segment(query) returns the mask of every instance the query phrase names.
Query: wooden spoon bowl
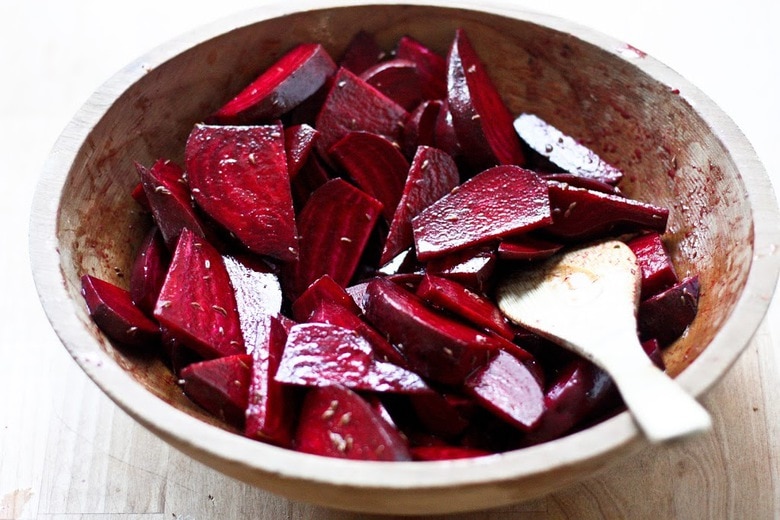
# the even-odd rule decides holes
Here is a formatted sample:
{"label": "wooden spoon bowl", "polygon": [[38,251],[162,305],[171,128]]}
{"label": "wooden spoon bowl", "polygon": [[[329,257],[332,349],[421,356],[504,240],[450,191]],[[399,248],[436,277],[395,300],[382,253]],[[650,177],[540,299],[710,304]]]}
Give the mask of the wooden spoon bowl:
{"label": "wooden spoon bowl", "polygon": [[86,273],[126,285],[134,252],[149,224],[128,194],[137,181],[132,161],[150,164],[160,156],[179,161],[190,129],[295,43],[319,40],[337,57],[358,27],[373,33],[385,48],[407,33],[444,54],[457,26],[465,28],[513,113],[533,112],[594,148],[602,157],[628,172],[621,186],[626,195],[671,208],[667,243],[679,274],[699,273],[703,290],[697,319],[686,335],[664,353],[669,371],[688,392],[699,397],[724,374],[750,340],[768,306],[778,278],[780,221],[768,178],[754,152],[732,121],[694,86],[652,58],[622,42],[559,19],[523,11],[509,5],[461,9],[416,5],[365,5],[327,0],[293,7],[283,1],[219,21],[155,49],[122,69],[93,95],[65,129],[44,168],[32,210],[30,252],[36,285],[46,312],[61,341],[87,374],[123,409],[174,447],[226,474],[288,497],[351,510],[388,513],[438,513],[493,507],[536,497],[587,476],[641,447],[645,441],[626,412],[583,431],[546,444],[481,459],[422,463],[368,463],[328,459],[302,454],[242,438],[211,419],[183,397],[172,375],[158,361],[132,355],[114,346],[93,326],[81,297],[79,277]]}

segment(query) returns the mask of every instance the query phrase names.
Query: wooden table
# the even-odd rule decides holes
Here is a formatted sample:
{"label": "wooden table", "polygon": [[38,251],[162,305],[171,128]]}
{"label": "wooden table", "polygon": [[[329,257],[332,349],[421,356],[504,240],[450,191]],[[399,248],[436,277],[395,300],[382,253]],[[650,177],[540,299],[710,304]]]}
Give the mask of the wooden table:
{"label": "wooden table", "polygon": [[[139,0],[121,5],[95,0],[3,0],[0,17],[7,27],[0,36],[0,61],[4,78],[0,100],[0,149],[5,182],[0,192],[0,211],[5,233],[0,255],[0,316],[4,318],[0,339],[0,519],[158,518],[163,519],[239,518],[334,519],[367,518],[291,502],[227,478],[174,451],[138,425],[109,401],[72,361],[51,330],[39,306],[29,272],[26,241],[28,211],[37,173],[57,134],[95,86],[135,56],[176,35],[220,15],[260,3],[252,0],[229,0],[200,6]],[[780,328],[780,298],[776,297],[767,319],[739,361],[704,401],[716,423],[712,433],[674,445],[649,449],[617,465],[607,473],[547,497],[513,507],[446,517],[473,520],[583,518],[780,518]],[[523,4],[587,24],[635,45],[676,69],[714,98],[740,125],[761,156],[776,185],[780,186],[780,161],[776,152],[777,127],[780,116],[780,74],[775,66],[780,45],[780,8],[766,1],[747,0],[715,10],[708,3],[661,0],[642,6],[621,2],[614,5],[561,0],[535,5],[529,0]]]}

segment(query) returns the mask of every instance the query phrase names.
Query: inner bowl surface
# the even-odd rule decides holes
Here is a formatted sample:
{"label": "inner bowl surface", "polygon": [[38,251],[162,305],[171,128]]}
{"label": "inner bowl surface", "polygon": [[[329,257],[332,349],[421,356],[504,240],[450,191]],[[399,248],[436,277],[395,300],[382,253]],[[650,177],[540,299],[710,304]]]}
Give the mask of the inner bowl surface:
{"label": "inner bowl surface", "polygon": [[769,304],[778,274],[778,216],[769,181],[751,148],[734,124],[693,86],[661,64],[631,46],[564,21],[507,7],[481,7],[481,11],[420,5],[358,5],[295,11],[279,3],[216,23],[155,50],[126,67],[96,92],[65,130],[47,164],[37,192],[31,224],[31,260],[40,297],[53,326],[76,361],[118,405],[173,446],[227,474],[291,498],[360,511],[411,513],[449,512],[495,506],[540,496],[588,475],[644,445],[627,412],[584,431],[544,445],[480,459],[422,463],[371,463],[324,459],[250,441],[224,429],[182,395],[173,375],[158,360],[135,356],[113,347],[92,324],[80,294],[80,275],[87,273],[126,286],[134,253],[149,224],[129,194],[137,181],[133,161],[148,165],[161,156],[180,162],[189,130],[295,44],[305,41],[319,41],[337,58],[358,28],[372,32],[387,50],[405,33],[445,55],[456,28],[464,27],[513,113],[533,112],[587,144],[627,174],[620,188],[629,196],[670,208],[667,243],[680,276],[698,273],[703,287],[698,317],[685,335],[664,353],[668,369],[693,395],[700,395],[722,376],[751,338]]}

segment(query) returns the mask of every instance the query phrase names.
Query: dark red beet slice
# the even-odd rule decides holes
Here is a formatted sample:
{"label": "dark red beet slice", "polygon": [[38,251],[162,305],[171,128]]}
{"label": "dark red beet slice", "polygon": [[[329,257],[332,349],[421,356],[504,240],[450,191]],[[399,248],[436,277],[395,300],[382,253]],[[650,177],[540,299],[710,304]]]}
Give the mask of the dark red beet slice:
{"label": "dark red beet slice", "polygon": [[460,385],[470,373],[487,362],[501,344],[496,338],[461,323],[431,309],[421,299],[388,280],[378,278],[371,281],[366,289],[365,313],[366,319],[387,336],[405,357],[409,368],[423,376],[443,384]]}
{"label": "dark red beet slice", "polygon": [[638,328],[640,337],[644,340],[656,339],[662,347],[668,346],[681,336],[685,330],[691,323],[697,314],[700,289],[698,275],[685,278],[673,286],[643,301],[640,305],[638,311]]}
{"label": "dark red beet slice", "polygon": [[578,176],[589,178],[610,184],[615,184],[624,176],[621,171],[602,160],[596,153],[535,115],[524,113],[517,117],[514,122],[514,127],[519,137],[535,151],[563,170]]}
{"label": "dark red beet slice", "polygon": [[342,68],[336,75],[331,89],[316,120],[316,128],[321,134],[316,146],[324,156],[332,145],[352,131],[365,131],[385,136],[392,141],[400,143],[401,139],[402,125],[408,115],[405,109],[351,72]]}
{"label": "dark red beet slice", "polygon": [[268,68],[231,100],[219,109],[211,118],[215,122],[226,124],[243,124],[261,121],[270,122],[294,108],[317,91],[336,70],[337,66],[321,44],[305,43],[294,47]]}
{"label": "dark red beet slice", "polygon": [[623,194],[618,187],[596,179],[585,177],[580,177],[576,175],[568,173],[545,173],[540,175],[546,180],[557,181],[571,186],[619,196]]}
{"label": "dark red beet slice", "polygon": [[140,246],[133,265],[130,278],[130,293],[133,303],[148,315],[152,314],[156,301],[165,278],[170,260],[170,256],[158,227],[154,225],[147,234]]}
{"label": "dark red beet slice", "polygon": [[321,160],[316,153],[310,155],[308,160],[304,164],[295,176],[290,181],[295,211],[300,211],[308,200],[312,193],[332,178],[322,160]]}
{"label": "dark red beet slice", "polygon": [[244,427],[251,373],[252,357],[247,354],[239,354],[191,364],[181,370],[180,376],[184,393],[194,402],[213,415],[233,426],[240,429]]}
{"label": "dark red beet slice", "polygon": [[435,146],[435,132],[438,115],[442,105],[442,101],[438,100],[429,100],[421,103],[410,113],[404,124],[402,135],[402,148],[403,152],[406,157],[413,157],[416,152],[418,146]]}
{"label": "dark red beet slice", "polygon": [[276,316],[281,311],[283,296],[280,284],[276,275],[233,256],[224,256],[223,260],[234,291],[239,319],[247,353],[252,353],[256,347],[263,339],[256,337],[258,324],[265,321],[266,316]]}
{"label": "dark red beet slice", "polygon": [[186,227],[199,236],[205,236],[205,232],[195,212],[191,198],[190,191],[184,178],[184,173],[180,166],[170,161],[159,159],[148,169],[137,163],[136,167],[140,175],[142,184],[155,221],[160,230],[169,250],[173,252],[182,229]]}
{"label": "dark red beet slice", "polygon": [[394,429],[361,397],[351,390],[337,386],[311,388],[308,392],[303,403],[295,438],[295,447],[301,452],[325,456],[363,460],[408,461],[411,457],[406,443],[402,436]]}
{"label": "dark red beet slice", "polygon": [[245,349],[234,291],[222,257],[208,242],[185,228],[181,235],[154,310],[154,317],[180,341],[206,359],[245,353]]}
{"label": "dark red beet slice", "polygon": [[641,298],[644,299],[670,287],[679,281],[670,257],[665,248],[660,233],[648,233],[629,240],[627,244],[635,254],[642,274],[641,291]]}
{"label": "dark red beet slice", "polygon": [[409,163],[395,144],[383,136],[366,132],[349,132],[329,149],[328,154],[335,162],[342,167],[348,176],[359,188],[379,201],[383,204],[383,214],[389,223],[392,218],[402,194],[409,167]]}
{"label": "dark red beet slice", "polygon": [[660,345],[656,339],[652,339],[642,342],[642,347],[648,356],[655,365],[661,370],[665,370],[665,365],[662,354],[662,350]]}
{"label": "dark red beet slice", "polygon": [[511,424],[524,431],[530,431],[536,426],[545,410],[544,393],[536,378],[524,363],[509,353],[501,351],[484,366],[471,375],[466,381],[464,389],[486,408]]}
{"label": "dark red beet slice", "polygon": [[497,250],[498,257],[503,260],[540,260],[550,257],[562,248],[562,244],[526,235],[507,237],[499,243]]}
{"label": "dark red beet slice", "polygon": [[421,81],[421,93],[424,99],[444,99],[447,95],[447,64],[444,57],[436,53],[418,41],[408,36],[403,36],[398,41],[395,54],[397,58],[415,63]]}
{"label": "dark red beet slice", "polygon": [[335,282],[330,276],[326,274],[314,281],[292,304],[292,311],[294,319],[300,322],[304,322],[309,321],[312,313],[319,305],[322,301],[332,301],[342,306],[351,313],[357,316],[362,312],[354,300],[347,292],[344,287]]}
{"label": "dark red beet slice", "polygon": [[288,173],[283,130],[280,124],[260,126],[218,126],[196,125],[188,139],[185,152],[187,170],[193,195],[198,205],[215,220],[236,236],[251,251],[286,261],[297,259],[298,249],[295,219]]}
{"label": "dark red beet slice", "polygon": [[432,392],[410,396],[411,403],[420,422],[429,432],[444,438],[453,438],[459,435],[467,428],[474,413],[476,404],[472,398],[450,393]]}
{"label": "dark red beet slice", "polygon": [[437,115],[434,131],[434,143],[436,147],[442,150],[458,161],[462,159],[462,151],[453,124],[453,119],[452,114],[449,108],[449,104],[445,98]]}
{"label": "dark red beet slice", "polygon": [[285,147],[287,158],[288,174],[291,179],[295,177],[303,166],[308,160],[314,148],[314,145],[319,134],[316,129],[305,123],[284,128],[285,142]]}
{"label": "dark red beet slice", "polygon": [[511,164],[522,165],[524,161],[521,143],[513,128],[513,119],[474,48],[463,30],[458,28],[447,58],[447,71],[448,103],[458,141],[466,160],[474,169],[479,170],[501,164]]}
{"label": "dark red beet slice", "polygon": [[552,207],[553,223],[545,228],[545,232],[561,239],[570,240],[583,240],[624,230],[635,231],[641,230],[663,232],[665,231],[669,213],[667,209],[635,200],[585,189],[577,188],[554,181],[548,181],[550,202]]}
{"label": "dark red beet slice", "polygon": [[413,219],[413,234],[418,258],[423,261],[454,251],[497,239],[503,236],[526,232],[552,222],[547,185],[536,173],[513,165],[505,165],[488,169],[466,181],[450,193],[429,206]]}
{"label": "dark red beet slice", "polygon": [[90,314],[98,328],[110,338],[119,343],[136,348],[149,349],[159,343],[160,332],[158,324],[145,315],[139,308],[134,305],[128,291],[111,283],[89,275],[84,275],[81,279],[82,287],[81,291]]}
{"label": "dark red beet slice", "polygon": [[299,224],[301,251],[299,261],[293,264],[290,296],[295,299],[314,281],[326,274],[342,287],[346,287],[353,275],[372,230],[379,217],[382,206],[380,202],[341,179],[333,179],[325,184],[312,194],[299,216]]}
{"label": "dark red beet slice", "polygon": [[386,340],[379,332],[353,312],[342,305],[331,300],[321,301],[311,314],[309,322],[325,323],[345,328],[356,332],[364,338],[370,345],[376,358],[381,361],[385,361],[402,367],[406,367],[406,361],[397,349]]}
{"label": "dark red beet slice", "polygon": [[394,257],[413,244],[412,219],[423,210],[448,193],[458,185],[459,177],[457,166],[450,156],[438,149],[424,146],[418,148],[408,172],[400,200],[391,219],[390,227],[379,264],[384,265]]}
{"label": "dark red beet slice", "polygon": [[390,59],[379,63],[364,71],[359,77],[407,110],[411,110],[422,100],[421,81],[415,63],[401,59]]}
{"label": "dark red beet slice", "polygon": [[534,431],[529,433],[523,440],[524,445],[530,445],[548,441],[560,437],[573,429],[595,410],[603,406],[605,402],[616,399],[617,393],[616,387],[607,374],[591,363],[581,358],[577,358],[566,365],[558,374],[545,393],[544,401],[546,410]]}
{"label": "dark red beet slice", "polygon": [[138,182],[131,192],[131,196],[139,205],[142,209],[148,211],[152,211],[147,197],[146,196],[142,182]]}
{"label": "dark red beet slice", "polygon": [[480,247],[457,251],[441,257],[435,258],[427,262],[426,271],[433,274],[456,281],[477,292],[484,293],[488,290],[496,264],[496,257],[495,248],[491,246],[480,246]]}
{"label": "dark red beet slice", "polygon": [[491,454],[491,452],[475,448],[455,446],[415,446],[410,449],[413,460],[422,461],[452,460],[485,456]]}
{"label": "dark red beet slice", "polygon": [[257,323],[258,327],[254,335],[258,340],[253,354],[247,406],[245,415],[246,419],[244,433],[248,437],[283,446],[291,446],[294,433],[294,424],[297,413],[297,391],[274,380],[285,346],[287,334],[281,322],[273,316],[267,315]]}
{"label": "dark red beet slice", "polygon": [[514,330],[508,325],[498,307],[488,299],[470,290],[464,286],[454,281],[426,273],[417,290],[416,294],[433,305],[443,308],[479,327],[492,331],[509,340],[514,339]]}
{"label": "dark red beet slice", "polygon": [[365,338],[355,331],[326,323],[307,323],[293,326],[288,337],[275,379],[281,383],[305,386],[318,386],[339,385],[356,390],[378,392],[409,393],[431,392],[431,390],[417,374],[393,364],[376,360],[371,346]]}
{"label": "dark red beet slice", "polygon": [[163,357],[164,360],[170,368],[174,375],[179,377],[182,369],[191,364],[203,361],[203,358],[193,350],[181,342],[177,337],[164,327],[161,327],[161,342]]}
{"label": "dark red beet slice", "polygon": [[359,30],[350,40],[339,61],[339,66],[344,68],[358,75],[379,62],[385,57],[385,53],[376,41],[373,35],[363,30]]}

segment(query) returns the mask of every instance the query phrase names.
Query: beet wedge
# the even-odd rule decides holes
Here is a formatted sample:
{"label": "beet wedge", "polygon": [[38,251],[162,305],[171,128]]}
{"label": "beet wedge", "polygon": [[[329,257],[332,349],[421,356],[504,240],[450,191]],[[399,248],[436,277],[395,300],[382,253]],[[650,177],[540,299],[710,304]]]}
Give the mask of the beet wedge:
{"label": "beet wedge", "polygon": [[364,30],[360,30],[352,37],[338,62],[339,66],[348,70],[357,75],[359,75],[369,68],[375,65],[384,59],[385,53],[379,45],[372,34]]}
{"label": "beet wedge", "polygon": [[654,295],[640,303],[637,315],[639,335],[642,340],[656,339],[662,347],[666,347],[679,338],[693,321],[698,311],[698,303],[700,291],[699,277],[695,275],[683,279],[671,287]]}
{"label": "beet wedge", "polygon": [[129,292],[122,288],[111,283],[89,275],[85,275],[81,277],[82,293],[91,317],[100,330],[113,340],[123,345],[143,350],[150,350],[155,346],[159,344],[160,332],[158,324],[147,316],[137,307],[133,303]]}
{"label": "beet wedge", "polygon": [[401,198],[409,167],[409,163],[395,144],[383,136],[367,132],[349,132],[329,149],[328,153],[335,163],[341,166],[351,180],[363,191],[380,201],[383,205],[383,214],[388,222],[391,220]]}
{"label": "beet wedge", "polygon": [[497,306],[491,301],[456,282],[426,273],[417,289],[416,294],[433,305],[449,311],[470,323],[484,329],[490,330],[511,341],[514,337],[514,330],[506,321]]}
{"label": "beet wedge", "polygon": [[418,258],[423,261],[451,252],[473,246],[509,235],[523,233],[551,223],[552,219],[547,185],[536,173],[514,165],[492,167],[473,177],[448,194],[429,206],[413,219],[413,234]]}
{"label": "beet wedge", "polygon": [[256,122],[271,122],[297,106],[316,92],[337,69],[336,64],[322,45],[313,43],[303,43],[291,49],[234,97],[212,115],[210,122],[225,124],[244,124]]}
{"label": "beet wedge", "polygon": [[459,179],[459,173],[456,165],[450,156],[438,149],[425,146],[418,147],[408,172],[400,199],[391,218],[389,230],[379,263],[383,265],[413,244],[413,238],[412,219],[430,205],[448,193],[458,185]]}
{"label": "beet wedge", "polygon": [[181,235],[154,310],[154,317],[180,341],[206,359],[246,353],[234,291],[222,257],[208,242],[186,229]]}
{"label": "beet wedge", "polygon": [[447,59],[447,72],[448,104],[457,138],[466,160],[476,171],[502,164],[522,165],[525,161],[520,140],[513,129],[513,118],[463,29],[457,29]]}
{"label": "beet wedge", "polygon": [[154,307],[167,272],[170,261],[170,256],[158,226],[153,226],[147,234],[140,246],[133,264],[130,279],[130,293],[133,303],[148,315],[152,315]]}
{"label": "beet wedge", "polygon": [[521,235],[517,236],[507,237],[499,243],[497,250],[498,257],[503,260],[524,260],[528,261],[545,259],[551,256],[560,250],[563,246],[562,244],[527,235]]}
{"label": "beet wedge", "polygon": [[360,75],[361,79],[381,92],[408,111],[414,109],[422,99],[421,86],[421,80],[415,63],[410,61],[396,58],[380,62],[366,70]]}
{"label": "beet wedge", "polygon": [[638,236],[628,241],[627,244],[635,254],[642,274],[640,296],[643,300],[670,287],[679,281],[670,257],[665,248],[660,234],[654,232]]}
{"label": "beet wedge", "polygon": [[184,172],[179,165],[167,160],[159,159],[148,169],[136,162],[136,168],[139,172],[146,197],[156,224],[160,229],[164,240],[169,250],[173,252],[182,229],[188,228],[199,236],[206,236],[205,231],[194,209],[190,192],[184,177]]}
{"label": "beet wedge", "polygon": [[513,123],[515,130],[521,139],[532,149],[566,172],[579,176],[600,181],[609,184],[617,184],[623,176],[623,172],[606,162],[590,149],[535,115],[524,113],[517,117]]}
{"label": "beet wedge", "polygon": [[294,434],[294,424],[298,409],[298,397],[295,389],[278,382],[274,379],[282,356],[287,335],[283,325],[276,317],[267,315],[257,321],[257,329],[253,335],[256,339],[256,344],[251,356],[252,360],[245,419],[244,433],[247,437],[286,447],[291,446]]}
{"label": "beet wedge", "polygon": [[424,99],[431,100],[445,99],[447,95],[447,63],[444,57],[438,54],[410,36],[402,36],[397,43],[395,55],[398,59],[412,61],[416,66],[420,81],[421,93]]}
{"label": "beet wedge", "polygon": [[414,157],[418,146],[428,146],[433,147],[436,143],[436,124],[439,112],[442,106],[442,101],[438,100],[429,100],[421,103],[411,112],[404,123],[401,146],[403,152],[406,157]]}
{"label": "beet wedge", "polygon": [[426,272],[455,281],[478,293],[486,293],[490,288],[497,261],[495,247],[491,245],[486,245],[457,251],[428,261],[426,265]]}
{"label": "beet wedge", "polygon": [[338,386],[312,388],[308,391],[303,403],[295,438],[295,447],[301,452],[331,457],[361,460],[394,461],[407,461],[412,459],[406,442],[399,432],[395,429],[357,393],[346,388]]}
{"label": "beet wedge", "polygon": [[300,259],[287,267],[292,271],[287,277],[290,285],[290,299],[296,298],[313,282],[327,273],[339,286],[346,287],[355,272],[360,258],[381,212],[383,204],[341,179],[334,179],[329,181],[314,192],[299,215],[298,222],[301,248]]}
{"label": "beet wedge", "polygon": [[298,254],[297,232],[288,172],[283,129],[280,124],[260,126],[220,126],[196,125],[188,139],[185,152],[187,171],[195,201],[206,213],[232,233],[252,252],[285,261],[294,260]]}
{"label": "beet wedge", "polygon": [[324,157],[330,147],[351,131],[363,131],[383,135],[392,141],[400,143],[403,123],[408,114],[405,109],[351,72],[342,68],[337,73],[327,97],[316,119],[316,128],[321,134],[316,146]]}
{"label": "beet wedge", "polygon": [[329,301],[334,302],[343,307],[351,313],[357,316],[362,312],[351,296],[347,293],[345,289],[326,274],[314,281],[292,304],[292,312],[293,318],[299,322],[304,322],[309,321],[313,311],[324,301]]}
{"label": "beet wedge", "polygon": [[288,175],[291,179],[295,178],[300,170],[310,157],[319,134],[316,129],[306,124],[300,124],[284,128],[285,142],[285,148],[287,157]]}
{"label": "beet wedge", "polygon": [[307,387],[337,385],[359,391],[403,393],[418,393],[431,391],[427,384],[415,373],[392,364],[376,359],[372,348],[368,341],[356,331],[325,323],[307,323],[293,326],[288,336],[283,355],[274,379],[282,383]]}
{"label": "beet wedge", "polygon": [[210,413],[234,427],[242,430],[245,423],[245,412],[248,402],[248,396],[251,373],[251,356],[247,354],[239,354],[191,364],[181,370],[180,377],[184,393],[194,402]]}
{"label": "beet wedge", "polygon": [[670,212],[665,208],[623,197],[575,187],[554,181],[547,181],[553,218],[552,224],[544,228],[544,232],[562,240],[575,240],[580,241],[622,232],[653,231],[660,233],[665,231]]}
{"label": "beet wedge", "polygon": [[524,431],[530,431],[538,424],[545,410],[544,393],[536,378],[524,363],[508,353],[501,351],[484,366],[468,377],[464,389],[486,408],[507,422]]}
{"label": "beet wedge", "polygon": [[486,363],[504,343],[498,339],[448,317],[430,308],[418,297],[386,279],[376,278],[366,288],[365,317],[374,327],[385,334],[404,356],[408,367],[422,376],[446,385],[461,385],[469,374]]}

